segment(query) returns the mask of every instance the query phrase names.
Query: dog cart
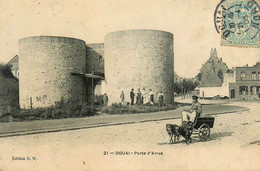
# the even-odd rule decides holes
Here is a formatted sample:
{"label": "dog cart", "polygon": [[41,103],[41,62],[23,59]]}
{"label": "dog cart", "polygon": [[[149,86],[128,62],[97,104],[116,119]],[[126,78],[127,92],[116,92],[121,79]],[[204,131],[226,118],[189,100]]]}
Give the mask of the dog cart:
{"label": "dog cart", "polygon": [[198,136],[201,141],[207,141],[209,139],[210,135],[210,128],[213,128],[214,123],[215,119],[215,117],[197,117],[194,123],[193,130],[192,129],[193,133],[192,131],[193,134],[198,134]]}

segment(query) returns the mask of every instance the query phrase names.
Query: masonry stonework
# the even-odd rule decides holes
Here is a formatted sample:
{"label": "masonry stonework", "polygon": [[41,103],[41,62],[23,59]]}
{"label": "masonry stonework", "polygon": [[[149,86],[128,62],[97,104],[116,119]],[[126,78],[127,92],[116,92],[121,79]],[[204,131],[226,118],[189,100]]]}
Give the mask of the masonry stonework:
{"label": "masonry stonework", "polygon": [[168,32],[153,30],[129,30],[125,31],[121,31],[109,33],[105,37],[105,68],[106,90],[109,100],[109,104],[116,102],[116,103],[120,102],[120,95],[121,91],[125,92],[126,101],[130,101],[129,93],[132,88],[135,88],[135,94],[138,88],[142,89],[145,88],[147,92],[151,88],[155,96],[155,101],[157,101],[157,95],[161,89],[165,95],[165,102],[169,103],[173,103],[173,87],[174,79],[173,60],[174,56],[173,51],[173,35]]}
{"label": "masonry stonework", "polygon": [[200,76],[201,74],[200,83],[200,87],[221,87],[224,80],[223,75],[228,72],[228,68],[225,62],[222,61],[222,58],[218,58],[217,52],[215,48],[213,49],[211,49],[210,57],[207,61],[207,62],[203,64],[201,69],[200,70]]}
{"label": "masonry stonework", "polygon": [[104,73],[104,61],[103,56],[104,58],[104,43],[99,43],[95,44],[87,44],[86,51],[87,49],[86,54],[87,60],[86,67],[87,73],[93,72]]}
{"label": "masonry stonework", "polygon": [[86,46],[84,41],[78,39],[62,37],[41,36],[39,37],[32,37],[24,38],[19,40],[19,69],[20,75],[19,79],[20,99],[20,108],[26,108],[47,107],[55,104],[55,102],[59,101],[63,98],[64,100],[83,101],[86,99],[84,82],[81,77],[71,76],[71,73],[86,73]]}

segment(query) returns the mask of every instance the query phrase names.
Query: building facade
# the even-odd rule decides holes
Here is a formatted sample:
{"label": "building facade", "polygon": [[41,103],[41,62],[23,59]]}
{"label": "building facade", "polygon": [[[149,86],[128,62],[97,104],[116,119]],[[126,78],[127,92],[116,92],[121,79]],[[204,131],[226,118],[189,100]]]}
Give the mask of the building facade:
{"label": "building facade", "polygon": [[235,67],[231,70],[235,71],[233,73],[233,80],[235,80],[231,83],[229,83],[229,89],[230,99],[260,99],[260,62],[257,62],[255,65],[250,67],[247,65],[243,67]]}
{"label": "building facade", "polygon": [[203,98],[212,98],[216,96],[224,97],[228,97],[228,82],[224,82],[224,75],[228,73],[228,66],[222,60],[222,58],[219,58],[217,54],[217,50],[214,48],[212,48],[210,53],[210,57],[202,66],[202,67],[198,76],[199,78],[197,79],[201,82],[200,83],[197,89],[198,91],[199,89],[200,97]]}
{"label": "building facade", "polygon": [[228,66],[221,60],[223,59],[218,57],[216,48],[212,48],[210,53],[210,57],[202,66],[200,70],[200,87],[221,87],[223,82],[223,76],[228,70]]}

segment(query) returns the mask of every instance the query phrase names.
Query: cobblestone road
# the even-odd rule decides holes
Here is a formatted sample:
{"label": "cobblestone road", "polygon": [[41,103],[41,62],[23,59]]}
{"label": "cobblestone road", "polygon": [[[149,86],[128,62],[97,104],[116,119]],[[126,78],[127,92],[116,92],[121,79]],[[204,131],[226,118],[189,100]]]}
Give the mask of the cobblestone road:
{"label": "cobblestone road", "polygon": [[[0,148],[1,152],[0,157],[0,170],[26,170],[127,170],[185,170],[189,169],[196,170],[253,170],[260,169],[260,165],[259,161],[260,157],[260,115],[259,111],[260,107],[260,103],[252,103],[242,104],[238,105],[244,105],[252,110],[240,113],[216,115],[215,125],[211,133],[211,140],[204,142],[200,142],[196,136],[192,137],[193,143],[187,146],[184,142],[182,138],[180,143],[174,144],[168,144],[169,138],[165,130],[165,124],[170,123],[180,124],[180,119],[113,126],[104,127],[81,130],[42,134],[3,138],[1,140]],[[12,157],[16,157],[25,158],[25,160],[12,160]]]}

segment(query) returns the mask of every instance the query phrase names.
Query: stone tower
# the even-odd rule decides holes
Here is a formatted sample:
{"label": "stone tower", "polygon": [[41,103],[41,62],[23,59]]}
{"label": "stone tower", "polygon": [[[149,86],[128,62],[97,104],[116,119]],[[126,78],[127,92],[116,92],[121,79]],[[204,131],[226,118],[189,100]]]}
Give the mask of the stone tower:
{"label": "stone tower", "polygon": [[151,88],[155,96],[155,101],[157,101],[157,94],[162,90],[165,95],[165,103],[173,103],[173,86],[174,80],[173,59],[174,55],[173,48],[173,34],[167,32],[155,30],[124,30],[126,31],[121,31],[109,33],[105,37],[105,77],[107,85],[106,90],[109,100],[109,104],[120,102],[120,95],[121,91],[125,92],[125,101],[130,101],[129,93],[133,87],[137,93],[137,89],[146,89],[147,92]]}
{"label": "stone tower", "polygon": [[19,102],[21,108],[28,108],[47,107],[53,105],[62,99],[66,101],[77,101],[81,102],[86,100],[85,86],[82,78],[73,76],[70,73],[86,73],[86,46],[84,41],[77,39],[64,37],[42,36],[37,37],[28,37],[19,40],[19,68],[20,72],[19,81]]}

